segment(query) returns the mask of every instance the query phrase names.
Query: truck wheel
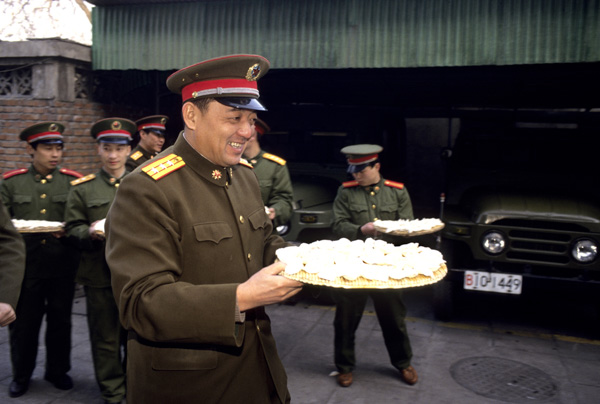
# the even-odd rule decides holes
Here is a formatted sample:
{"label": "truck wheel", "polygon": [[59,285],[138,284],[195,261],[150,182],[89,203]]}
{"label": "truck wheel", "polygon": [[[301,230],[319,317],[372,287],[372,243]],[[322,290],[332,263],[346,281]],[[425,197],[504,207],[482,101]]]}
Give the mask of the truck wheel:
{"label": "truck wheel", "polygon": [[454,299],[456,294],[454,291],[453,282],[443,280],[433,285],[433,314],[436,319],[442,321],[447,321],[451,320],[454,314],[454,308],[455,304]]}

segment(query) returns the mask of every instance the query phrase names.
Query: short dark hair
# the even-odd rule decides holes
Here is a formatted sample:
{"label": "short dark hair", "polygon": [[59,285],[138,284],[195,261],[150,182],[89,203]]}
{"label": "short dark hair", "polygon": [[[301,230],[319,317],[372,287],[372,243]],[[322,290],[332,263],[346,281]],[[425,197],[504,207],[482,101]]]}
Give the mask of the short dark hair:
{"label": "short dark hair", "polygon": [[202,98],[191,100],[190,102],[195,106],[202,112],[204,113],[208,110],[208,106],[210,102],[215,101],[215,99],[210,97],[205,97],[207,98]]}

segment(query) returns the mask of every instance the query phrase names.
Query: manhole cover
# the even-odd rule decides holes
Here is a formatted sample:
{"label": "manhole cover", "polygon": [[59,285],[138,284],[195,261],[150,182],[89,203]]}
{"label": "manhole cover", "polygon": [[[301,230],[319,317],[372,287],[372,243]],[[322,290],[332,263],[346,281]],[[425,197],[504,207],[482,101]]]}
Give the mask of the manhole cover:
{"label": "manhole cover", "polygon": [[519,362],[500,358],[488,357],[473,357],[460,360],[451,366],[450,371],[453,378],[457,383],[481,396],[512,403],[528,403],[547,400],[555,396],[557,392],[557,388],[550,376],[536,368]]}

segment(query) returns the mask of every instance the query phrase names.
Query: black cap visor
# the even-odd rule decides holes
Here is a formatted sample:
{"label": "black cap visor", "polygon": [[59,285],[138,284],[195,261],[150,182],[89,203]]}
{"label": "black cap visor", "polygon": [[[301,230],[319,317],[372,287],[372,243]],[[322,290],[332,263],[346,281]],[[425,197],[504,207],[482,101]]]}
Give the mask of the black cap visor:
{"label": "black cap visor", "polygon": [[126,138],[122,137],[104,137],[100,139],[99,138],[98,143],[107,143],[116,144],[129,145],[130,141]]}
{"label": "black cap visor", "polygon": [[354,174],[352,173],[357,173],[363,170],[368,166],[371,164],[369,163],[365,163],[367,164],[353,165],[349,165],[347,169],[347,173]]}
{"label": "black cap visor", "polygon": [[250,98],[246,97],[242,98],[219,97],[214,99],[224,105],[240,109],[245,109],[259,111],[268,111],[258,100],[254,98]]}

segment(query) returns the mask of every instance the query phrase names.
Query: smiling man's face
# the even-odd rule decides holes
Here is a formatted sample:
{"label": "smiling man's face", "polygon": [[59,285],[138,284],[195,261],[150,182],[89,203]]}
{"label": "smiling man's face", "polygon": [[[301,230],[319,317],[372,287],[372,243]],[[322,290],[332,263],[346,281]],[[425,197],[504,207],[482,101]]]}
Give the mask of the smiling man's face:
{"label": "smiling man's face", "polygon": [[208,105],[206,111],[202,111],[191,103],[186,104],[193,109],[193,118],[190,125],[186,125],[191,129],[192,135],[186,137],[191,146],[214,164],[226,167],[238,164],[242,156],[246,143],[252,135],[252,130],[256,117],[256,112],[252,110],[239,109],[224,105],[216,101],[212,101]]}

